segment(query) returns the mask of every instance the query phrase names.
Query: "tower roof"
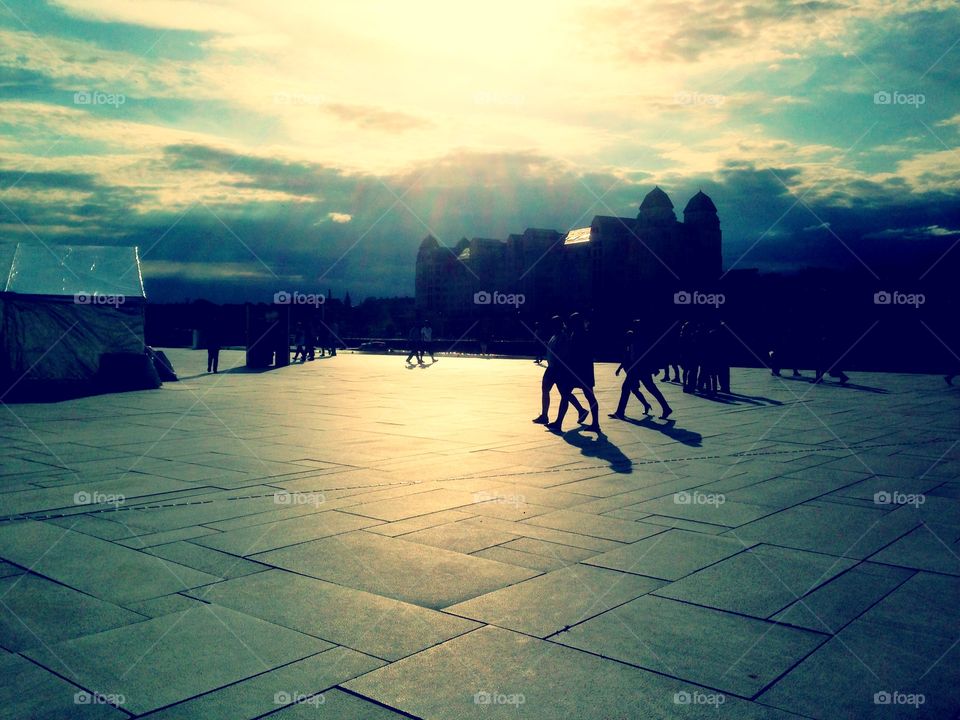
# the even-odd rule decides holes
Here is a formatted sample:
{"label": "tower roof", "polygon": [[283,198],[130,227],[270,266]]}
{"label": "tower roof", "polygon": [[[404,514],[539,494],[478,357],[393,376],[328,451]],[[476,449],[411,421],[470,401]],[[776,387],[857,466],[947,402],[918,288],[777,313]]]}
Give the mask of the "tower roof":
{"label": "tower roof", "polygon": [[647,210],[667,208],[672,210],[674,206],[672,202],[664,191],[657,186],[644,197],[640,207],[641,210]]}
{"label": "tower roof", "polygon": [[439,243],[432,235],[428,235],[428,236],[424,238],[420,245],[420,250],[434,249],[439,247]]}
{"label": "tower roof", "polygon": [[701,190],[691,198],[684,209],[684,213],[699,212],[704,212],[717,213],[717,208],[711,199]]}

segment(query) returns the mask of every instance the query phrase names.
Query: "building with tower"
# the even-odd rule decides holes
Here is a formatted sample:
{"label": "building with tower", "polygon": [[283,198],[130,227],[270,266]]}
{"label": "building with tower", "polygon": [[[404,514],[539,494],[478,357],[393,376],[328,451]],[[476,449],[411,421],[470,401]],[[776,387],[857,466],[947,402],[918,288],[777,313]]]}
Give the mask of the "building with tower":
{"label": "building with tower", "polygon": [[677,219],[672,201],[663,190],[656,186],[641,202],[636,219],[596,215],[589,226],[562,233],[555,230],[530,228],[505,240],[466,237],[452,247],[442,245],[433,237],[424,238],[418,251],[416,270],[416,306],[419,314],[439,325],[447,334],[464,331],[469,324],[493,319],[501,326],[511,321],[518,325],[574,310],[587,313],[596,325],[618,325],[626,318],[652,313],[678,315],[672,298],[678,290],[710,292],[722,274],[722,235],[716,206],[702,190],[691,198],[684,209],[682,222]]}

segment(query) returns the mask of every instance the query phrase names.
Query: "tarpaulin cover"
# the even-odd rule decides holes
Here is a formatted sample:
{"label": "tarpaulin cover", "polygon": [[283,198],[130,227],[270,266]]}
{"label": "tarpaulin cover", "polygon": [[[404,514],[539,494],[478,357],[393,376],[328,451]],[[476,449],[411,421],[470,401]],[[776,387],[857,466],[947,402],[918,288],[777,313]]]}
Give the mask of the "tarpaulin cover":
{"label": "tarpaulin cover", "polygon": [[142,301],[145,297],[137,248],[130,247],[41,245],[30,245],[21,243],[17,247],[6,280],[4,290],[9,293],[58,296],[91,295],[115,295]]}
{"label": "tarpaulin cover", "polygon": [[136,247],[62,246],[44,246],[19,244],[13,254],[0,297],[0,329],[2,333],[2,354],[0,358],[0,374],[6,375],[9,381],[83,381],[93,379],[100,368],[102,356],[108,353],[144,354],[144,293]]}

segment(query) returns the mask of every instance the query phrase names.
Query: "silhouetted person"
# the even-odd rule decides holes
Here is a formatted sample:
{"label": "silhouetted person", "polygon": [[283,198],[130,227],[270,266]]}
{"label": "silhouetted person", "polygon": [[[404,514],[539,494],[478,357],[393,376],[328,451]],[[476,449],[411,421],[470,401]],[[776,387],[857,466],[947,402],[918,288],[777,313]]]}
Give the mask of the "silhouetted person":
{"label": "silhouetted person", "polygon": [[297,323],[295,334],[295,341],[296,347],[292,362],[296,362],[300,358],[301,362],[305,362],[307,357],[306,348],[306,333],[305,329],[301,323]]}
{"label": "silhouetted person", "polygon": [[316,331],[313,324],[308,322],[305,327],[305,336],[307,355],[307,360],[312,362],[315,358],[315,350],[317,338]]}
{"label": "silhouetted person", "polygon": [[637,359],[634,365],[634,372],[638,381],[661,406],[661,419],[667,419],[672,413],[672,409],[655,382],[653,376],[659,371],[659,364],[655,356],[651,356],[651,342],[645,335],[642,322],[638,319],[633,321],[633,340],[635,348],[633,354]]}
{"label": "silhouetted person", "polygon": [[541,328],[539,322],[535,322],[533,330],[535,350],[535,357],[534,364],[541,364],[544,358],[543,346],[544,344],[541,335]]}
{"label": "silhouetted person", "polygon": [[698,324],[692,321],[688,321],[683,324],[680,337],[681,359],[683,370],[683,393],[693,393],[697,388],[700,369],[700,355],[701,351],[700,344],[700,328]]}
{"label": "silhouetted person", "polygon": [[730,347],[730,332],[725,322],[720,322],[717,331],[717,340],[715,348],[716,353],[715,366],[719,388],[719,392],[726,394],[730,394],[730,362],[732,353]]}
{"label": "silhouetted person", "polygon": [[432,347],[432,337],[433,331],[429,321],[425,321],[421,329],[421,359],[424,354],[429,354],[432,362],[436,363]]}
{"label": "silhouetted person", "polygon": [[413,324],[408,335],[409,345],[410,351],[406,359],[407,364],[413,364],[410,359],[416,358],[418,364],[423,364],[421,346],[421,326],[419,322]]}
{"label": "silhouetted person", "polygon": [[601,431],[598,418],[599,408],[593,389],[595,383],[593,363],[593,349],[581,315],[574,312],[569,319],[569,330],[565,346],[559,359],[569,370],[565,378],[565,387],[560,384],[561,400],[557,420],[547,425],[551,430],[562,431],[562,423],[571,400],[573,389],[579,388],[583,391],[589,406],[593,422],[584,429],[600,434]]}
{"label": "silhouetted person", "polygon": [[338,323],[334,321],[331,324],[328,329],[328,339],[329,355],[332,357],[337,355],[337,348],[339,341],[339,327]]}
{"label": "silhouetted person", "polygon": [[622,385],[619,403],[615,412],[608,414],[610,418],[625,419],[625,412],[629,399],[630,393],[634,394],[643,406],[645,415],[649,413],[651,407],[639,389],[640,379],[638,368],[640,357],[640,350],[636,341],[635,334],[632,330],[628,330],[625,339],[625,346],[623,359],[615,372],[615,376],[619,376],[621,371],[625,371],[625,377]]}
{"label": "silhouetted person", "polygon": [[667,334],[663,339],[661,343],[663,347],[663,373],[662,382],[666,382],[670,381],[670,370],[673,369],[673,382],[681,382],[681,375],[678,360],[680,353],[680,348],[679,327],[675,326],[669,330]]}
{"label": "silhouetted person", "polygon": [[[548,413],[550,404],[550,392],[554,386],[561,388],[569,384],[567,377],[570,370],[561,364],[559,357],[564,351],[564,345],[566,341],[563,322],[559,316],[551,318],[549,331],[553,331],[547,343],[546,356],[547,366],[544,372],[541,383],[541,414],[532,421],[536,423],[545,425],[549,423]],[[578,420],[581,424],[588,417],[588,412],[572,394],[569,401],[578,412]]]}
{"label": "silhouetted person", "polygon": [[836,344],[827,332],[823,331],[819,335],[817,341],[816,366],[814,383],[822,383],[824,375],[828,373],[830,377],[839,379],[841,385],[845,385],[849,381],[849,377],[839,368],[840,358],[837,353]]}
{"label": "silhouetted person", "polygon": [[206,345],[207,353],[207,372],[218,373],[219,355],[221,348],[220,328],[215,323],[207,331]]}

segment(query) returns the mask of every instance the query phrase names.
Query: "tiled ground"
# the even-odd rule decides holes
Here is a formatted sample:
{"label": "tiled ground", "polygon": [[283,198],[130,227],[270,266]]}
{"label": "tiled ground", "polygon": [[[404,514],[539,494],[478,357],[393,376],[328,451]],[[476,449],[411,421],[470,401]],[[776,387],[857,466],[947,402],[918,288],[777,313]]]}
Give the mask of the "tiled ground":
{"label": "tiled ground", "polygon": [[[202,352],[168,352],[184,380],[159,390],[0,409],[0,718],[453,718],[952,718],[960,716],[960,394],[932,376],[854,374],[852,387],[773,378],[762,370],[733,370],[735,396],[714,400],[683,395],[676,385],[662,385],[676,411],[670,422],[641,417],[633,404],[629,423],[604,418],[605,437],[578,432],[571,417],[566,435],[555,435],[529,421],[538,411],[540,369],[528,361],[444,357],[433,367],[406,369],[401,358],[346,354],[272,372],[204,374]],[[610,366],[598,365],[600,403],[609,412],[619,391]],[[222,367],[242,363],[241,353],[223,352]]]}

